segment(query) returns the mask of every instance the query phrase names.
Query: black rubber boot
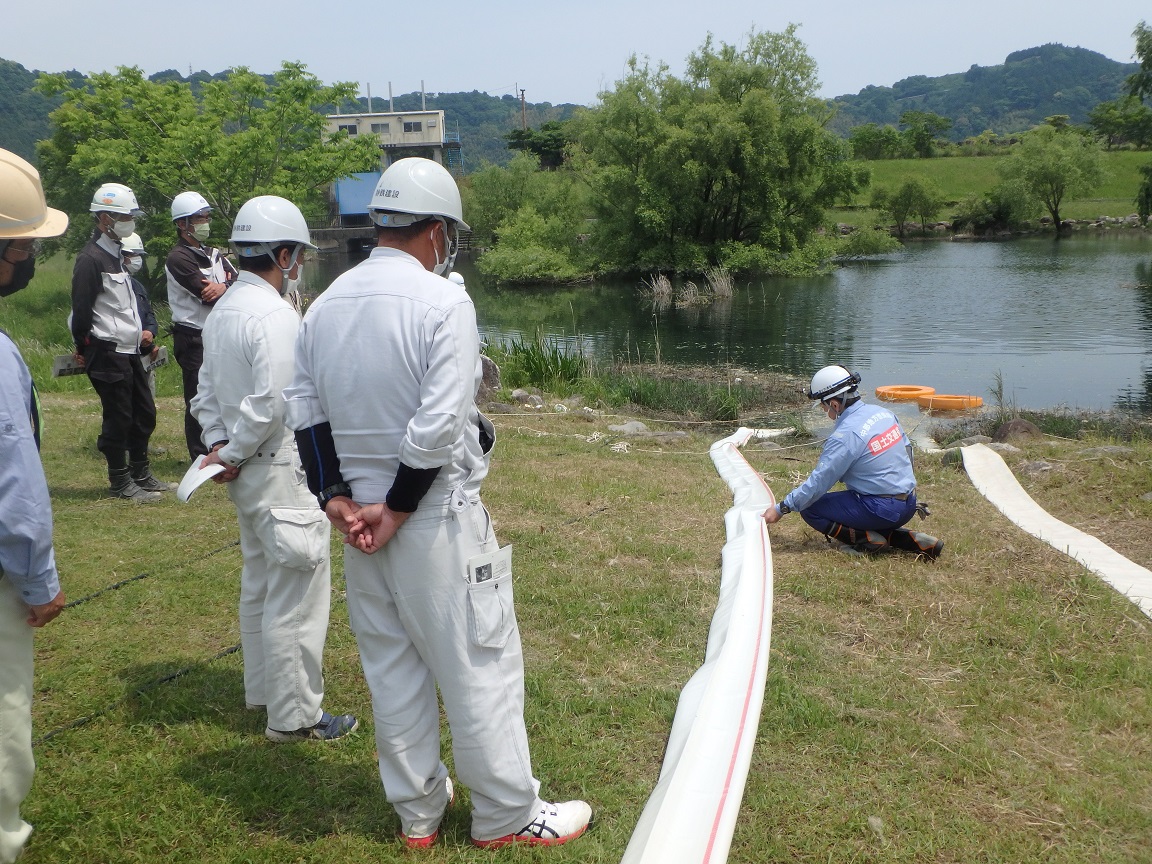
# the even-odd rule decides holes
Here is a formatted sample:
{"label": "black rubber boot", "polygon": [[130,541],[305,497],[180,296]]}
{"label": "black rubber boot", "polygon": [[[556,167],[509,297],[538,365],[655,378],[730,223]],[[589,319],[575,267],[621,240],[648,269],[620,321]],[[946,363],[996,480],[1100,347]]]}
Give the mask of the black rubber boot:
{"label": "black rubber boot", "polygon": [[945,543],[934,536],[904,528],[898,528],[889,533],[889,541],[892,547],[904,551],[912,552],[931,560],[937,559],[942,552]]}
{"label": "black rubber boot", "polygon": [[865,530],[850,528],[839,523],[833,523],[825,536],[851,547],[860,552],[874,554],[883,551],[889,547],[889,540],[885,535],[877,531]]}
{"label": "black rubber boot", "polygon": [[110,493],[112,497],[129,500],[139,503],[153,503],[158,502],[163,498],[158,491],[146,491],[136,484],[131,477],[129,468],[109,468]]}
{"label": "black rubber boot", "polygon": [[160,492],[173,491],[177,488],[175,484],[167,483],[158,479],[152,474],[149,461],[145,459],[140,461],[129,461],[129,470],[132,481],[141,489],[147,492]]}

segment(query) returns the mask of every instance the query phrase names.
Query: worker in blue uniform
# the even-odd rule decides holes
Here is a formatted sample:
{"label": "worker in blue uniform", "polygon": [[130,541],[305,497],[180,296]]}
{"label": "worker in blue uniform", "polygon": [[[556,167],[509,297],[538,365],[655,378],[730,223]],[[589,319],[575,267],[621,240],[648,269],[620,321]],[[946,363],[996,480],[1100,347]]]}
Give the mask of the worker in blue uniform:
{"label": "worker in blue uniform", "polygon": [[[861,552],[875,553],[890,549],[909,551],[930,559],[938,558],[944,542],[930,535],[902,528],[918,511],[911,445],[892,411],[862,402],[859,393],[860,376],[840,365],[826,366],[814,375],[807,397],[819,401],[834,427],[809,478],[763,514],[766,522],[773,525],[789,512],[799,512],[806,523],[829,538]],[[847,488],[842,491],[829,491],[839,481]]]}

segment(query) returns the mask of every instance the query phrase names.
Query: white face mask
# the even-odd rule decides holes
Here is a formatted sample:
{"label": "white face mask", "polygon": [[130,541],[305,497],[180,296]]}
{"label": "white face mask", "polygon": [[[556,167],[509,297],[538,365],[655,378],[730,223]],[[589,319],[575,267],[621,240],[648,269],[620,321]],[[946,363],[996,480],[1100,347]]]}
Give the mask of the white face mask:
{"label": "white face mask", "polygon": [[125,268],[129,274],[134,275],[139,272],[142,267],[143,260],[141,256],[137,255],[127,256],[125,260]]}
{"label": "white face mask", "polygon": [[192,234],[201,243],[205,242],[210,237],[210,223],[199,223],[192,226]]}
{"label": "white face mask", "polygon": [[442,276],[446,276],[451,269],[454,263],[455,256],[452,242],[448,234],[448,228],[446,222],[440,222],[444,229],[445,245],[445,258],[441,260],[439,248],[435,248],[435,242],[433,238],[435,258],[435,263],[433,271],[436,275]]}
{"label": "white face mask", "polygon": [[297,275],[295,278],[285,277],[283,284],[283,288],[282,295],[298,293],[302,280],[304,267],[301,263],[297,269]]}
{"label": "white face mask", "polygon": [[135,233],[136,229],[135,221],[131,219],[126,221],[115,221],[112,226],[113,232],[119,239],[124,239]]}

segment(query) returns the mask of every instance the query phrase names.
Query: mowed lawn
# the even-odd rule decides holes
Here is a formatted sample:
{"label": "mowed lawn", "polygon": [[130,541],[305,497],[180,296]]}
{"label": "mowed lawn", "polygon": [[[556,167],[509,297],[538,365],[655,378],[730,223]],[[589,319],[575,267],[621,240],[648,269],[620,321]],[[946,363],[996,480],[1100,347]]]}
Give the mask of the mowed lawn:
{"label": "mowed lawn", "polygon": [[[968,156],[922,159],[874,160],[862,162],[871,172],[871,185],[853,199],[855,208],[866,208],[875,189],[884,189],[893,192],[908,180],[916,180],[936,188],[948,204],[940,219],[950,219],[951,207],[971,196],[985,194],[1000,182],[999,167],[1008,156],[973,157]],[[1142,179],[1139,166],[1152,164],[1152,152],[1111,151],[1102,153],[1105,176],[1100,187],[1088,194],[1068,199],[1061,208],[1062,217],[1072,219],[1094,219],[1100,216],[1125,217],[1136,212],[1135,198]],[[857,210],[833,210],[834,219],[855,224],[862,214]]]}

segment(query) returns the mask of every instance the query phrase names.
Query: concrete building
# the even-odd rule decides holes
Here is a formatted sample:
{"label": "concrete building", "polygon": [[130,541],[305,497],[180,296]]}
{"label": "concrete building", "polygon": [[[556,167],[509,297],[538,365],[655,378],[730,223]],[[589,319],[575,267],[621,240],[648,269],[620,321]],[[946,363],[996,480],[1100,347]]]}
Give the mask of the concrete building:
{"label": "concrete building", "polygon": [[463,175],[460,134],[447,131],[443,110],[414,110],[372,113],[327,115],[327,131],[332,134],[343,131],[350,136],[370,135],[376,137],[381,151],[379,171],[357,174],[333,183],[332,194],[339,228],[355,228],[370,226],[366,208],[381,172],[397,160],[415,156],[431,159],[443,165],[457,178]]}

